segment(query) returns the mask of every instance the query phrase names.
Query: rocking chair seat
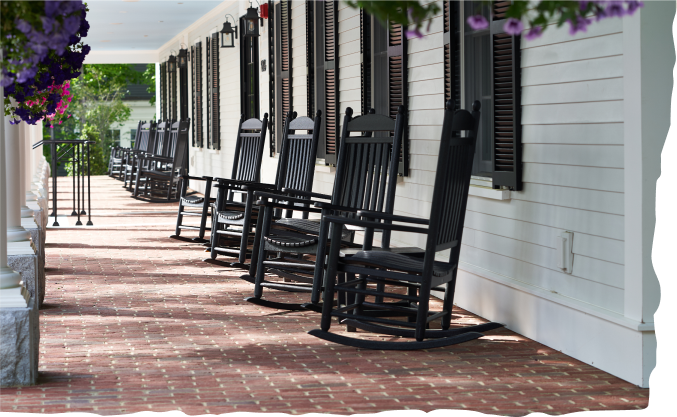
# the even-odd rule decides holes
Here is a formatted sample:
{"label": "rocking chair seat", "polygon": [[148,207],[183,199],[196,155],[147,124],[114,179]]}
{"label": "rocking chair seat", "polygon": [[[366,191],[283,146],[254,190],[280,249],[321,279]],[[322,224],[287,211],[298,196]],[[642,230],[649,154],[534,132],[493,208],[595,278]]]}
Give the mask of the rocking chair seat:
{"label": "rocking chair seat", "polygon": [[[284,218],[274,222],[275,226],[301,233],[319,235],[320,231],[320,219],[310,219],[288,218]],[[342,240],[346,240],[350,238],[351,231],[344,226],[343,225],[342,236]],[[313,240],[316,244],[317,239]]]}
{"label": "rocking chair seat", "polygon": [[204,202],[204,197],[196,196],[195,195],[191,196],[181,197],[181,201],[182,205],[193,206],[197,206],[201,207]]}
{"label": "rocking chair seat", "polygon": [[[372,250],[374,251],[358,251],[355,255],[341,259],[340,262],[348,264],[354,264],[399,271],[411,273],[422,274],[423,270],[423,262],[420,258],[416,258],[402,254],[384,251]],[[451,273],[457,266],[444,262],[439,262],[435,261],[433,268],[433,275],[437,277],[444,277]]]}
{"label": "rocking chair seat", "polygon": [[277,247],[286,248],[297,248],[306,247],[317,244],[318,240],[317,236],[263,236],[264,240],[269,243]]}
{"label": "rocking chair seat", "polygon": [[228,210],[226,211],[219,211],[217,214],[219,223],[220,222],[228,222],[245,219],[244,218],[245,213],[242,211],[232,211]]}

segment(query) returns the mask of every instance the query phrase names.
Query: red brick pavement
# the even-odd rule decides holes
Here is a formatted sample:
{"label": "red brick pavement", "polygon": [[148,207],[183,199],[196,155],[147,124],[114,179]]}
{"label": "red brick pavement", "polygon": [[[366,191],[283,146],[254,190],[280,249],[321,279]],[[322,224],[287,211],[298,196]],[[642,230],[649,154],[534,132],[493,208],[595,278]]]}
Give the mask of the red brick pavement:
{"label": "red brick pavement", "polygon": [[[40,376],[38,386],[4,389],[0,393],[1,411],[54,413],[76,411],[106,415],[148,411],[182,411],[187,414],[218,414],[237,411],[258,412],[354,414],[396,410],[466,409],[494,414],[519,416],[534,412],[561,414],[585,410],[643,409],[648,406],[649,392],[506,329],[490,331],[482,338],[456,346],[415,352],[371,351],[331,344],[306,334],[319,326],[319,316],[312,312],[289,312],[267,309],[242,301],[252,294],[252,285],[237,278],[241,271],[202,262],[203,248],[193,243],[167,239],[173,228],[175,204],[151,204],[132,199],[119,182],[105,177],[95,177],[92,184],[94,229],[49,229],[47,239],[47,292],[41,318]],[[483,319],[455,307],[455,317],[466,322],[479,322]],[[59,202],[70,214],[68,180],[59,182],[64,193]],[[294,300],[298,295],[285,293],[275,299]]]}

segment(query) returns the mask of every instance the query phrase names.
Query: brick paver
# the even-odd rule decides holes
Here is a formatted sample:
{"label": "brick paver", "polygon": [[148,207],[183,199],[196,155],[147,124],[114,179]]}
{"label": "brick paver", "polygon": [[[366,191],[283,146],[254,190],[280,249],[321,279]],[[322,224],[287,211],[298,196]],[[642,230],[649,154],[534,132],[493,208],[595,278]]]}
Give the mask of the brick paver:
{"label": "brick paver", "polygon": [[[203,246],[168,238],[174,227],[176,204],[151,204],[130,198],[117,181],[104,177],[93,177],[93,220],[96,227],[88,230],[50,229],[47,238],[47,291],[41,319],[40,376],[38,386],[2,389],[0,393],[1,411],[53,413],[75,411],[107,415],[149,411],[180,410],[187,414],[216,414],[239,411],[258,412],[354,414],[396,410],[466,409],[494,414],[519,416],[534,412],[558,414],[587,410],[640,409],[648,406],[649,392],[504,328],[488,332],[484,338],[451,347],[412,352],[370,351],[332,344],[305,334],[320,325],[318,313],[271,310],[242,301],[252,294],[252,285],[238,278],[242,271],[204,263]],[[61,180],[63,213],[70,212],[67,178]],[[455,307],[455,317],[468,322],[479,322],[483,319]],[[292,300],[303,295],[286,293],[274,298]],[[366,337],[381,337],[361,332]]]}

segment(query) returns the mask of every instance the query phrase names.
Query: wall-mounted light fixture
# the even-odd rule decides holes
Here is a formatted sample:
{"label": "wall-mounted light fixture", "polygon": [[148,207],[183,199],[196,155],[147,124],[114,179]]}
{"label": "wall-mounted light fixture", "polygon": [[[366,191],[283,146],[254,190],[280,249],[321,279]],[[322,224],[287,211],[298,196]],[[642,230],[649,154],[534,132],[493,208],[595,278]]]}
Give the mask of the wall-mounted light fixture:
{"label": "wall-mounted light fixture", "polygon": [[[221,34],[221,48],[234,48],[234,41],[237,37],[237,27],[235,19],[229,14],[228,14],[224,23],[223,27],[220,32]],[[229,15],[236,27],[234,29],[231,24],[228,20]]]}
{"label": "wall-mounted light fixture", "polygon": [[188,51],[184,44],[181,44],[181,49],[179,50],[178,57],[178,68],[182,69],[187,68],[188,64]]}
{"label": "wall-mounted light fixture", "polygon": [[257,9],[252,7],[250,1],[250,6],[247,11],[244,17],[245,28],[244,32],[244,36],[249,37],[259,37],[259,25],[257,24],[260,20],[260,26],[263,26],[263,18],[259,17]]}
{"label": "wall-mounted light fixture", "polygon": [[172,72],[176,70],[176,56],[174,55],[174,51],[172,50],[167,62],[168,62],[168,68],[170,72]]}

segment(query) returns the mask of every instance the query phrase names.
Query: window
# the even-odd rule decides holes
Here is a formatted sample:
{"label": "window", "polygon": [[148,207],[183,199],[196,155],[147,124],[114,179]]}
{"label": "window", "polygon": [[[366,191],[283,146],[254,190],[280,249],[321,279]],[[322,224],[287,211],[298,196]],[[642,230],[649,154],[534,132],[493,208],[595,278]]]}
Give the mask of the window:
{"label": "window", "polygon": [[[483,108],[473,169],[473,174],[492,178],[493,188],[507,187],[513,190],[522,190],[521,135],[521,99],[520,38],[511,36],[504,32],[505,11],[511,2],[505,1],[495,1],[491,6],[483,5],[477,1],[466,1],[461,5],[462,11],[458,10],[453,2],[445,2],[445,36],[445,89],[447,98],[453,93],[454,97],[458,97],[456,86],[460,86],[459,60],[461,54],[451,53],[461,46],[456,39],[456,30],[451,22],[456,22],[462,27],[463,57],[463,107],[469,109],[475,100],[479,100]],[[465,22],[467,17],[480,12],[490,23],[488,29],[472,30]],[[455,19],[456,14],[463,19],[459,20]],[[450,24],[446,23],[448,16]]]}
{"label": "window", "polygon": [[203,80],[202,73],[203,69],[202,60],[202,42],[198,42],[191,48],[192,62],[191,60],[192,80],[193,116],[192,128],[193,136],[193,146],[198,147],[203,147],[204,142],[203,117]]}
{"label": "window", "polygon": [[[240,41],[240,61],[241,67],[240,71],[241,81],[241,112],[245,120],[252,118],[260,118],[259,77],[259,70],[258,66],[259,58],[259,43],[257,37],[251,37],[243,36]],[[241,16],[240,21],[240,33],[244,33],[245,21]]]}
{"label": "window", "polygon": [[130,134],[130,147],[134,149],[136,136],[137,132],[137,129],[131,129]]}
{"label": "window", "polygon": [[[292,52],[291,29],[291,1],[283,0],[275,4],[273,30],[275,31],[274,38],[274,64],[271,70],[275,77],[274,87],[275,103],[274,109],[271,108],[271,122],[274,126],[274,132],[282,132],[282,124],[288,112],[293,111],[292,78]],[[271,155],[276,152],[280,152],[281,148],[281,135],[277,135],[273,138],[271,135],[271,146],[275,141],[275,148],[271,150]]]}
{"label": "window", "polygon": [[[408,77],[407,64],[407,40],[401,25],[393,24],[386,28],[381,24],[379,20],[361,11],[361,40],[362,62],[362,113],[365,114],[372,107],[377,114],[385,114],[395,119],[399,105],[404,105],[406,109],[408,103],[407,82]],[[408,140],[408,133],[405,129],[405,134],[403,139],[398,174],[404,176],[408,175],[409,163]]]}
{"label": "window", "polygon": [[218,150],[220,149],[220,102],[219,79],[219,45],[218,32],[217,32],[206,38],[207,50],[207,131],[207,147]]}

